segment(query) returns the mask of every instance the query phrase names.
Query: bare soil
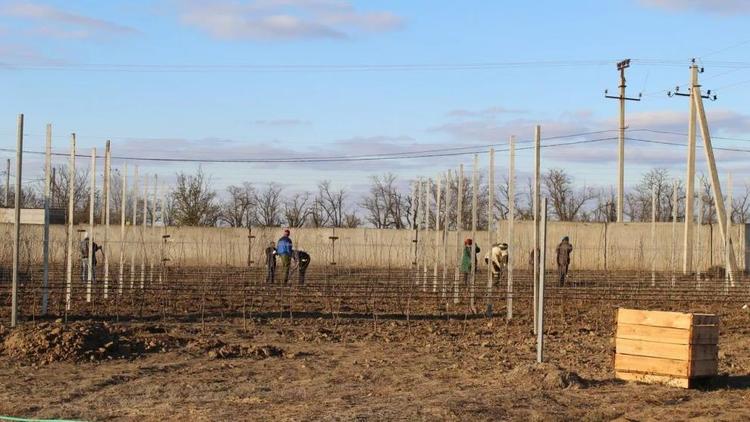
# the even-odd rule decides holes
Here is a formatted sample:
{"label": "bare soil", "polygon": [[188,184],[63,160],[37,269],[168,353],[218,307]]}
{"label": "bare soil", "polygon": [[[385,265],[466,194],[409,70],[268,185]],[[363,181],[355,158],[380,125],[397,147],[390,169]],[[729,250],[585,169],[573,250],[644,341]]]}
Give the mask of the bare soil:
{"label": "bare soil", "polygon": [[494,317],[425,314],[409,317],[348,314],[255,314],[247,319],[210,317],[204,321],[122,322],[103,323],[90,321],[27,323],[13,331],[0,326],[0,415],[91,420],[630,420],[750,420],[750,313],[735,304],[684,310],[717,312],[721,317],[720,376],[693,390],[622,382],[612,379],[614,305],[605,303],[570,304],[564,312],[552,308],[546,331],[546,364],[535,364],[535,340],[530,331],[531,323],[519,302],[517,316],[508,324],[500,313]]}

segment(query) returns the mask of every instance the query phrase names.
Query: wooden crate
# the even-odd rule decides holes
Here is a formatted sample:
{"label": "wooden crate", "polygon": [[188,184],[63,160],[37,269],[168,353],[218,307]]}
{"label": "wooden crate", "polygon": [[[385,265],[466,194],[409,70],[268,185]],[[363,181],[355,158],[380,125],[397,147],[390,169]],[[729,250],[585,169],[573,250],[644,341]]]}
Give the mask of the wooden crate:
{"label": "wooden crate", "polygon": [[689,388],[695,380],[716,375],[718,370],[718,353],[719,319],[717,315],[638,310],[619,308],[617,314],[617,328],[615,338],[616,353],[614,366],[616,378],[623,380],[665,384],[678,387]]}

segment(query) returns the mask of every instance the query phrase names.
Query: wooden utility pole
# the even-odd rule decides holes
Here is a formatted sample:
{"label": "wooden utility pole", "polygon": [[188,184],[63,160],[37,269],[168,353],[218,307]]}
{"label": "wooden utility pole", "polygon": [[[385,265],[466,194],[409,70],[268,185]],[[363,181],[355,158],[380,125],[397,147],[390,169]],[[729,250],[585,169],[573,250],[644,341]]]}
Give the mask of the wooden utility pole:
{"label": "wooden utility pole", "polygon": [[617,222],[623,222],[624,192],[624,178],[625,132],[626,128],[625,123],[625,101],[640,101],[640,94],[638,98],[626,97],[625,92],[626,86],[625,69],[630,67],[630,58],[617,63],[617,69],[620,74],[619,96],[614,96],[608,95],[605,89],[605,98],[618,99],[620,104],[619,123],[618,162],[618,179],[617,202]]}
{"label": "wooden utility pole", "polygon": [[507,287],[507,319],[511,320],[513,316],[513,257],[515,256],[514,241],[515,198],[515,136],[509,137],[509,164],[508,209],[508,259],[507,270],[508,274]]}
{"label": "wooden utility pole", "polygon": [[68,185],[67,242],[66,267],[66,311],[71,310],[72,288],[73,244],[73,230],[75,206],[76,154],[76,135],[72,132],[70,140],[70,149]]}
{"label": "wooden utility pole", "polygon": [[12,296],[11,327],[16,327],[18,314],[18,299],[17,295],[20,261],[20,227],[21,195],[22,165],[23,148],[24,114],[19,114],[17,120],[17,138],[16,161],[15,195],[14,208],[13,255],[12,282]]}
{"label": "wooden utility pole", "polygon": [[49,291],[49,252],[50,234],[49,230],[50,220],[51,162],[52,125],[48,123],[46,127],[45,158],[45,171],[44,200],[44,222],[43,245],[43,281],[42,306],[41,313],[43,316],[47,314]]}

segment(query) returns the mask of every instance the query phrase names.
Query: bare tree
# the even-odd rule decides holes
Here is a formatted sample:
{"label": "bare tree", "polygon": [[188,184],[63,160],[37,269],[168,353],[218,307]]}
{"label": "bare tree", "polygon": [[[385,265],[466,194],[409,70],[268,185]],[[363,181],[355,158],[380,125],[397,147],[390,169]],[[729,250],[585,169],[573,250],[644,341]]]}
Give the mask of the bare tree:
{"label": "bare tree", "polygon": [[355,212],[351,211],[353,212],[345,213],[344,218],[344,222],[343,227],[348,228],[355,228],[359,227],[362,223],[361,219],[357,216]]}
{"label": "bare tree", "polygon": [[367,212],[365,220],[377,228],[394,228],[399,229],[404,228],[404,201],[397,187],[397,177],[391,173],[387,173],[381,176],[377,175],[371,177],[371,183],[368,195],[364,197],[360,205]]}
{"label": "bare tree", "polygon": [[220,207],[216,203],[216,193],[210,186],[210,182],[200,167],[195,175],[189,175],[182,172],[177,174],[176,186],[172,196],[174,209],[172,213],[175,220],[176,224],[188,226],[212,226],[217,223],[220,213]]}
{"label": "bare tree", "polygon": [[[67,211],[68,207],[69,189],[69,170],[67,165],[60,165],[54,168],[54,178],[51,179],[51,207],[63,209]],[[76,223],[83,221],[88,221],[88,215],[86,212],[86,205],[89,200],[89,186],[87,174],[85,170],[77,169],[74,180],[74,210],[73,221]]]}
{"label": "bare tree", "polygon": [[284,201],[284,216],[288,227],[294,227],[298,228],[304,226],[307,220],[308,214],[311,212],[309,208],[310,196],[306,191],[305,193],[296,193]]}
{"label": "bare tree", "polygon": [[275,182],[271,182],[262,190],[257,192],[255,196],[254,219],[255,224],[266,227],[276,227],[281,225],[282,219],[282,192],[283,188]]}
{"label": "bare tree", "polygon": [[344,223],[345,208],[345,201],[347,194],[345,189],[333,190],[330,180],[324,180],[318,184],[318,195],[317,199],[321,208],[324,212],[329,223],[333,227],[343,227]]}
{"label": "bare tree", "polygon": [[585,216],[584,220],[587,220],[599,222],[612,222],[617,221],[616,202],[616,190],[611,186],[608,188],[603,188],[595,192],[596,206],[589,212],[584,212]]}
{"label": "bare tree", "polygon": [[672,180],[668,170],[661,168],[654,168],[643,175],[641,180],[625,198],[625,213],[634,221],[651,221],[652,205],[652,189],[656,193],[656,221],[671,221],[672,217],[674,183],[677,183],[678,193],[678,219],[681,214],[681,210],[680,201],[684,202],[685,195],[683,186],[679,180]]}
{"label": "bare tree", "polygon": [[554,213],[560,221],[574,221],[580,219],[583,215],[583,207],[587,202],[595,197],[593,189],[584,186],[578,191],[574,190],[572,183],[572,178],[562,169],[549,169],[542,177],[544,188],[549,199]]}
{"label": "bare tree", "polygon": [[251,183],[245,181],[241,186],[231,185],[227,188],[228,198],[221,204],[221,212],[220,221],[231,227],[246,227],[249,223],[250,210],[255,196],[255,190]]}

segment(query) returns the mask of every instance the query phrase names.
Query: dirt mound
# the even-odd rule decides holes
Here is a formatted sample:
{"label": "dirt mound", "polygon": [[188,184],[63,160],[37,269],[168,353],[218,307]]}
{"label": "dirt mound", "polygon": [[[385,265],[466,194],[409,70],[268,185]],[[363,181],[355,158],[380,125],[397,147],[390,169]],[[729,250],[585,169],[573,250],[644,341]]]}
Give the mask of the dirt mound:
{"label": "dirt mound", "polygon": [[532,389],[551,389],[586,388],[586,382],[577,373],[565,370],[555,365],[547,363],[538,364],[534,363],[532,364],[525,364],[517,366],[507,373],[505,377],[506,382],[519,388]]}
{"label": "dirt mound", "polygon": [[40,364],[46,364],[58,361],[96,361],[115,358],[132,358],[151,352],[165,351],[179,344],[177,340],[165,334],[153,334],[136,332],[123,328],[114,327],[106,323],[85,321],[66,324],[59,322],[22,326],[7,333],[2,343],[4,353],[21,361]]}
{"label": "dirt mound", "polygon": [[280,357],[284,355],[283,349],[272,345],[254,346],[249,347],[235,344],[229,344],[217,339],[210,339],[202,338],[188,344],[186,348],[189,352],[200,354],[206,353],[210,359],[225,359],[241,357],[253,357],[263,359],[273,357]]}

